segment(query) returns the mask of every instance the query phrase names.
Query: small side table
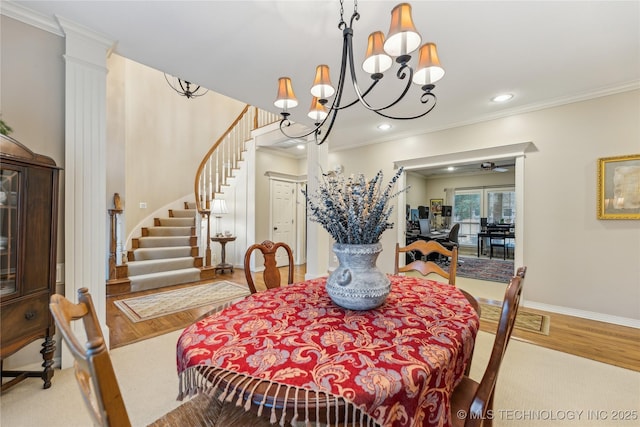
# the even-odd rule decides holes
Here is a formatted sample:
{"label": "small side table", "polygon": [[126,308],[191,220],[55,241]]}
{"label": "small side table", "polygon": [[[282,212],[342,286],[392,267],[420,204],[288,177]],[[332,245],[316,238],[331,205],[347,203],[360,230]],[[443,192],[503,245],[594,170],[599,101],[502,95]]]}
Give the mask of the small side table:
{"label": "small side table", "polygon": [[215,236],[210,238],[213,242],[217,242],[221,244],[221,261],[215,268],[216,273],[219,271],[223,272],[228,269],[231,272],[233,272],[233,265],[225,262],[226,254],[225,246],[227,242],[231,242],[236,240],[236,236]]}

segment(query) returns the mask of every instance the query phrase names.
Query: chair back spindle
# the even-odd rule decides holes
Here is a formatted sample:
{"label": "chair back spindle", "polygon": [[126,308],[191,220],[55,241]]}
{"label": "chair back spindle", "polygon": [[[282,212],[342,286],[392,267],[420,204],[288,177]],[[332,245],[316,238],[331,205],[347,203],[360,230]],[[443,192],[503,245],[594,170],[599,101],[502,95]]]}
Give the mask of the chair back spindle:
{"label": "chair back spindle", "polygon": [[[87,288],[80,288],[78,292],[78,304],[74,304],[61,295],[55,294],[50,297],[50,310],[55,321],[57,327],[68,346],[74,358],[75,375],[85,403],[95,424],[101,426],[127,426],[131,425],[110,358],[99,323],[92,300]],[[71,321],[82,320],[87,338],[86,347],[80,344],[71,327]]]}

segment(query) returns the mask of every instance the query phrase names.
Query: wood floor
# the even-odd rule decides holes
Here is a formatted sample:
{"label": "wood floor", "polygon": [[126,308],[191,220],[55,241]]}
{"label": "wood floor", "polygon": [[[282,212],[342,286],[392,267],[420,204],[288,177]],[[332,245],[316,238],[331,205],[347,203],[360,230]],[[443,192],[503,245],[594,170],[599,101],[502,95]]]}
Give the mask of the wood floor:
{"label": "wood floor", "polygon": [[[548,336],[516,329],[513,333],[513,338],[541,346],[640,372],[640,329],[621,326],[563,315],[528,309],[529,311],[550,315],[550,332]],[[115,300],[134,296],[130,294],[123,296],[107,298],[107,324],[110,329],[110,347],[114,348],[184,328],[208,312],[212,307],[202,307],[142,322],[133,323],[113,304]],[[232,273],[219,274],[215,280],[227,280],[247,284],[242,270],[234,269]],[[294,282],[304,280],[305,267],[296,267],[294,274]],[[497,324],[482,320],[481,330],[493,333]],[[161,289],[163,291],[195,285],[192,283],[187,285],[178,285]],[[265,288],[258,276],[255,281],[258,288]],[[157,292],[160,290],[137,292],[136,296]]]}

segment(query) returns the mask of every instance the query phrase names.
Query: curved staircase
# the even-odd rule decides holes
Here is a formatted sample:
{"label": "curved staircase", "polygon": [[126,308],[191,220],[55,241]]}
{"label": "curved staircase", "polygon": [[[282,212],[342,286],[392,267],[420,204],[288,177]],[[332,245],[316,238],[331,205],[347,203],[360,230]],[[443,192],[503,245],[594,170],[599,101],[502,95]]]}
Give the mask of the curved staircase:
{"label": "curved staircase", "polygon": [[141,237],[133,238],[131,243],[132,247],[127,253],[127,262],[121,265],[116,266],[116,279],[107,281],[107,295],[114,295],[200,281],[203,277],[202,272],[203,261],[199,253],[196,231],[197,224],[196,219],[198,214],[193,203],[185,203],[184,209],[173,209],[168,211],[168,217],[154,218],[154,225],[150,227],[142,227],[141,232]]}
{"label": "curved staircase", "polygon": [[185,283],[200,281],[200,268],[202,264],[202,258],[198,256],[197,236],[195,232],[197,211],[193,209],[185,209],[183,210],[170,210],[167,218],[154,218],[154,226],[142,228],[142,237],[132,239],[132,249],[128,253],[128,276],[131,282],[131,288],[132,292]]}
{"label": "curved staircase", "polygon": [[203,159],[197,171],[194,185],[195,203],[185,203],[184,209],[169,211],[169,216],[164,218],[154,218],[154,226],[142,228],[141,237],[132,239],[131,249],[127,254],[127,263],[115,266],[115,245],[112,215],[112,235],[110,263],[110,277],[107,283],[107,294],[112,295],[145,290],[180,284],[195,282],[213,277],[214,270],[211,265],[210,226],[202,237],[207,243],[201,242],[205,252],[205,265],[199,253],[199,246],[196,228],[200,226],[199,217],[208,222],[210,218],[210,208],[213,199],[222,194],[223,189],[239,167],[247,142],[252,138],[251,134],[253,130],[279,121],[277,115],[247,105],[227,130],[213,145]]}

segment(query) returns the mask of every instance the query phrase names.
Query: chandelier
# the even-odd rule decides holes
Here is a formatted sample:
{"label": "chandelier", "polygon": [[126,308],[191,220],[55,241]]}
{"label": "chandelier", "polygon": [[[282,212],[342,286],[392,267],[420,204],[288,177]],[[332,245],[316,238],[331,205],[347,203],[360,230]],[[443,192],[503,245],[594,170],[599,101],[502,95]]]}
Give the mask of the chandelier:
{"label": "chandelier", "polygon": [[[386,38],[380,30],[369,35],[365,59],[362,65],[363,70],[370,75],[372,81],[367,89],[362,91],[358,85],[353,59],[352,37],[354,21],[359,20],[360,16],[357,10],[357,0],[354,3],[354,8],[348,26],[344,20],[343,0],[340,0],[340,19],[338,27],[343,33],[343,44],[340,73],[336,89],[331,85],[328,65],[318,65],[311,90],[312,100],[308,116],[315,122],[315,127],[304,135],[291,136],[284,130],[291,125],[288,110],[298,105],[290,77],[279,77],[278,90],[274,105],[282,110],[281,114],[280,131],[289,138],[303,138],[313,134],[317,145],[321,145],[328,137],[334,125],[338,112],[359,103],[369,110],[385,118],[401,120],[413,120],[424,116],[435,108],[437,99],[433,91],[436,82],[443,77],[444,71],[438,58],[436,44],[427,42],[421,46],[421,37],[414,26],[411,14],[411,5],[407,3],[400,3],[392,9],[390,28]],[[365,99],[384,76],[384,72],[393,66],[393,56],[399,65],[396,76],[400,81],[405,79],[406,83],[397,98],[383,106],[373,106]],[[422,93],[419,100],[421,105],[420,111],[411,116],[393,116],[388,110],[400,102],[408,92],[412,83],[420,85]],[[346,83],[347,68],[357,98],[343,105],[342,100],[343,89]],[[411,53],[419,48],[417,68],[410,65]],[[330,104],[329,99],[335,94]]]}
{"label": "chandelier", "polygon": [[165,78],[170,87],[180,95],[185,97],[189,99],[201,96],[207,93],[209,89],[201,88],[204,90],[199,93],[201,86],[192,84],[191,82],[177,78],[173,78],[177,81],[171,82],[169,78],[165,72]]}

